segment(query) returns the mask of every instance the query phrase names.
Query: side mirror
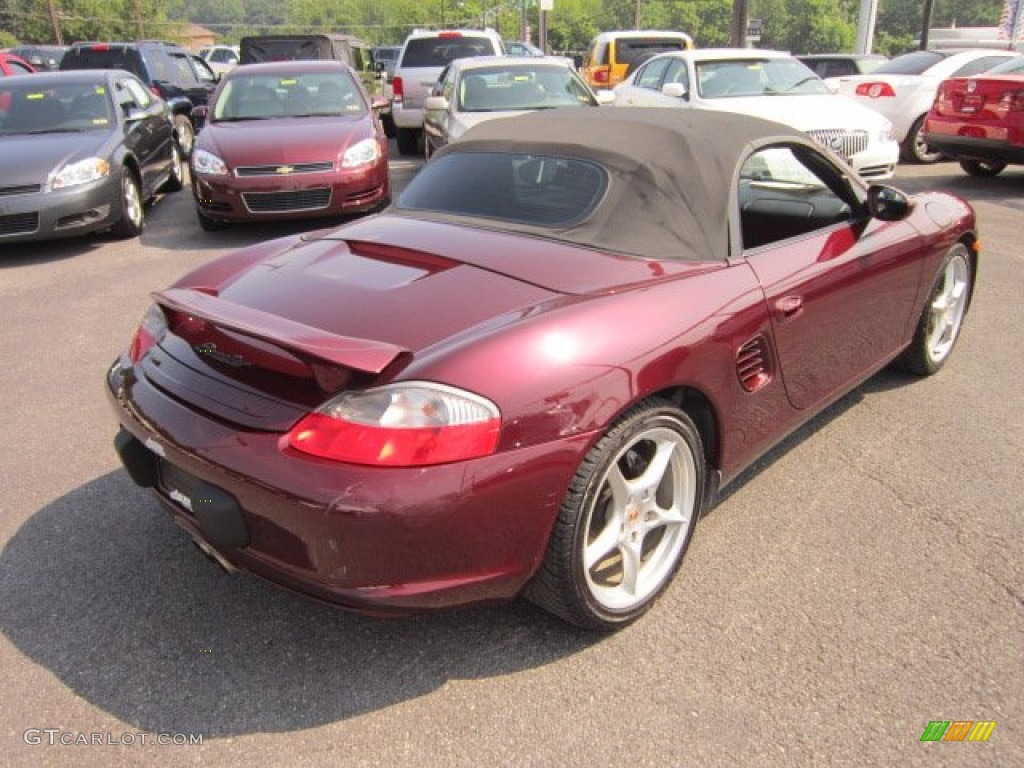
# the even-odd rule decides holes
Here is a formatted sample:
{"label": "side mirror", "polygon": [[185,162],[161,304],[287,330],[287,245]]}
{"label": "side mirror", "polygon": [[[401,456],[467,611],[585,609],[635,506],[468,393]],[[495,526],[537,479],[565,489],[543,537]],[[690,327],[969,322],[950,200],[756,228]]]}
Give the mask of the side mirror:
{"label": "side mirror", "polygon": [[607,90],[597,90],[595,94],[598,104],[603,106],[613,104],[616,100],[616,95],[613,91]]}
{"label": "side mirror", "polygon": [[130,123],[133,122],[137,122],[147,118],[150,114],[147,110],[134,107],[130,107],[125,114],[125,121]]}
{"label": "side mirror", "polygon": [[390,106],[390,102],[385,98],[381,96],[373,96],[371,99],[371,109],[375,111],[380,111],[386,109]]}
{"label": "side mirror", "polygon": [[667,96],[684,100],[689,100],[689,92],[686,86],[681,83],[668,83],[662,87],[661,92]]}
{"label": "side mirror", "polygon": [[884,221],[897,221],[906,218],[912,208],[912,201],[906,194],[895,188],[883,185],[870,185],[867,194],[867,207],[871,217]]}
{"label": "side mirror", "polygon": [[442,96],[429,96],[424,101],[424,109],[428,111],[447,111],[449,104],[447,99]]}
{"label": "side mirror", "polygon": [[193,118],[197,121],[203,121],[207,119],[209,111],[209,107],[206,105],[200,105],[193,107],[192,114]]}

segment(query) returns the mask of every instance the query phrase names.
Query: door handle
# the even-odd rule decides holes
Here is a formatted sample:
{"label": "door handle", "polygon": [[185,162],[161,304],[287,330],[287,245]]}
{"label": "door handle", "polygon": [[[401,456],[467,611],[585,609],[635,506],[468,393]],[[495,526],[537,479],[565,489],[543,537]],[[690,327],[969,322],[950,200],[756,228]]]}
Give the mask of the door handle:
{"label": "door handle", "polygon": [[776,301],[775,306],[776,310],[781,314],[784,319],[792,318],[802,310],[803,306],[803,298],[800,296],[791,296],[783,297]]}

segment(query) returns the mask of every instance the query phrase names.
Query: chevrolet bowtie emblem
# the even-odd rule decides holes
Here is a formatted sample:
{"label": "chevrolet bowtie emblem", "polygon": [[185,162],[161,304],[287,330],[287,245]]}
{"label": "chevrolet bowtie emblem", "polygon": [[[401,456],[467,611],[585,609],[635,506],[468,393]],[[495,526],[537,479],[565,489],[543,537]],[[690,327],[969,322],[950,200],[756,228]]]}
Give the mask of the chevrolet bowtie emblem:
{"label": "chevrolet bowtie emblem", "polygon": [[276,168],[275,172],[278,174],[284,175],[292,173],[296,169],[292,166],[280,166]]}

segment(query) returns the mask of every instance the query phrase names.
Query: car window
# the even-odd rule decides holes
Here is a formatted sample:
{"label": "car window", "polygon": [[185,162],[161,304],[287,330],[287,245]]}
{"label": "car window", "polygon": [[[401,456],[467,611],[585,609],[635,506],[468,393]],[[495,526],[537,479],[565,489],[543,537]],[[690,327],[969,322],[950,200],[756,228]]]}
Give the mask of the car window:
{"label": "car window", "polygon": [[462,111],[485,112],[530,110],[559,107],[596,106],[596,101],[576,73],[561,65],[538,64],[526,66],[497,65],[492,67],[475,67],[465,73],[460,84],[459,102]]}
{"label": "car window", "polygon": [[681,50],[685,50],[687,46],[685,40],[672,37],[646,37],[642,38],[618,38],[615,42],[615,58],[619,64],[628,64],[645,55],[649,56],[658,53]]}
{"label": "car window", "polygon": [[683,60],[676,58],[672,58],[666,70],[663,84],[676,83],[689,87],[689,76],[686,64]]}
{"label": "car window", "polygon": [[751,154],[741,167],[738,200],[744,249],[756,248],[795,236],[802,236],[852,218],[852,209],[845,199],[833,190],[841,185],[839,172],[819,155],[805,148],[773,146],[758,150]]}
{"label": "car window", "polygon": [[770,59],[714,60],[695,62],[700,95],[707,99],[786,94],[792,95],[825,94],[832,93],[819,77],[798,60],[790,58]]}
{"label": "car window", "polygon": [[259,75],[232,76],[228,79],[213,108],[212,120],[217,121],[251,120],[293,116],[360,116],[366,113],[367,107],[354,80],[346,73],[335,72],[325,73],[301,73],[293,76]]}
{"label": "car window", "polygon": [[144,110],[148,109],[153,102],[154,98],[147,88],[134,78],[124,78],[118,80],[115,85],[115,96],[124,114],[128,114],[129,109],[135,108]]}
{"label": "car window", "polygon": [[1006,56],[985,56],[966,63],[954,72],[950,77],[964,77],[986,72],[998,64],[1006,61]]}
{"label": "car window", "polygon": [[[60,132],[64,133],[88,131],[107,128],[113,123],[112,103],[105,81],[31,83],[0,88],[0,104],[7,104],[7,109],[0,124],[0,134],[20,134]],[[33,76],[33,80],[44,80],[43,76]]]}
{"label": "car window", "polygon": [[212,53],[209,58],[213,63],[237,64],[238,60],[238,57],[235,52],[229,49],[215,49]]}
{"label": "car window", "polygon": [[645,65],[638,74],[635,81],[636,86],[655,90],[659,88],[664,74],[670,62],[670,59],[660,59],[650,62]]}
{"label": "car window", "polygon": [[401,68],[432,67],[442,67],[455,59],[489,55],[494,55],[498,52],[489,38],[465,36],[454,37],[440,37],[412,38],[408,40],[401,64]]}
{"label": "car window", "polygon": [[16,61],[8,60],[8,64],[14,74],[32,74],[34,70]]}
{"label": "car window", "polygon": [[895,57],[874,70],[873,74],[895,74],[918,75],[947,58],[949,54],[936,51],[917,51]]}
{"label": "car window", "polygon": [[550,157],[508,152],[459,152],[436,157],[421,170],[400,196],[397,207],[408,211],[426,211],[472,217],[479,217],[542,227],[557,228],[569,226],[585,218],[596,206],[607,188],[608,176],[604,168],[592,162],[571,158]]}
{"label": "car window", "polygon": [[189,59],[189,54],[182,52],[168,52],[168,58],[171,66],[170,70],[172,74],[169,81],[180,87],[192,87],[199,84],[199,79]]}

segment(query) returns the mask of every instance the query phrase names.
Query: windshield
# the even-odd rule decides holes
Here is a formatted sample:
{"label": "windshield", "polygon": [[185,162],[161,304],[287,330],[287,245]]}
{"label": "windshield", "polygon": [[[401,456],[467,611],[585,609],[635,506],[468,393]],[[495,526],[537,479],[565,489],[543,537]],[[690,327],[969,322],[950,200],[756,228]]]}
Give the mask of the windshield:
{"label": "windshield", "polygon": [[42,82],[11,87],[0,87],[0,135],[70,132],[107,129],[114,121],[111,98],[104,83],[86,82],[53,84],[45,82],[42,76],[32,75]]}
{"label": "windshield", "polygon": [[484,37],[475,37],[458,34],[446,34],[438,37],[413,38],[408,40],[401,64],[401,68],[434,67],[443,67],[455,59],[499,54],[490,38]]}
{"label": "windshield", "polygon": [[1016,57],[994,67],[985,73],[987,75],[1012,74],[1024,74],[1024,57]]}
{"label": "windshield", "polygon": [[832,93],[822,80],[804,64],[793,58],[755,59],[700,61],[695,62],[699,95],[707,99],[757,96],[827,94]]}
{"label": "windshield", "polygon": [[459,106],[462,111],[473,112],[515,111],[565,107],[597,106],[596,99],[578,76],[565,66],[499,66],[471,69],[461,78],[459,90]]}
{"label": "windshield", "polygon": [[920,75],[928,69],[943,60],[948,55],[935,51],[916,51],[893,58],[874,70],[872,74],[891,74]]}
{"label": "windshield", "polygon": [[318,72],[286,76],[274,75],[250,75],[230,76],[213,109],[213,122],[266,119],[286,117],[333,116],[361,116],[366,114],[367,107],[354,80],[345,72]]}

